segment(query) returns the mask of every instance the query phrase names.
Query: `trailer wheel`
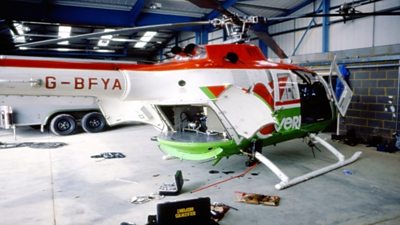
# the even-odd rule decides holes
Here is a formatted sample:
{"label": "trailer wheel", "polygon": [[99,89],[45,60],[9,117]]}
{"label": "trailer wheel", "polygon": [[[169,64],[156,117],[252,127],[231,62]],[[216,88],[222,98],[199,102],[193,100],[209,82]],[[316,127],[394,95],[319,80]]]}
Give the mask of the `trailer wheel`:
{"label": "trailer wheel", "polygon": [[51,132],[57,135],[61,136],[73,134],[75,132],[77,124],[75,118],[72,116],[68,114],[61,114],[56,116],[51,120],[50,127]]}
{"label": "trailer wheel", "polygon": [[81,125],[84,131],[90,133],[95,133],[100,132],[104,130],[106,126],[106,121],[104,117],[101,113],[97,112],[92,112],[85,114],[81,121]]}

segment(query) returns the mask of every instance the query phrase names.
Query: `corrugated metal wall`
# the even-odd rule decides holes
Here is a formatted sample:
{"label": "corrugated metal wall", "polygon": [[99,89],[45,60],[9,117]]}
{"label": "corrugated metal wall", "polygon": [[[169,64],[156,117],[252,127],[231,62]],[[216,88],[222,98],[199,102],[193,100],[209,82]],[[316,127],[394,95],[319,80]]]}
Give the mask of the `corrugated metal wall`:
{"label": "corrugated metal wall", "polygon": [[[334,51],[373,47],[387,45],[400,44],[400,16],[372,16],[368,17],[351,20],[345,22],[334,22],[344,19],[340,17],[334,17],[330,18],[329,35],[329,51]],[[297,29],[307,27],[312,19],[310,18],[305,18],[285,22],[270,26],[269,31],[272,35],[284,32],[289,33],[273,36],[284,50],[291,56],[293,51],[299,42],[305,30],[295,31]],[[300,45],[295,55],[318,53],[322,53],[322,26],[312,28],[308,31]],[[400,6],[400,0],[387,0],[373,3],[355,8],[362,12],[373,12]],[[302,14],[309,13],[318,8],[320,1],[310,4],[297,12],[295,14]],[[346,0],[331,0],[331,7],[337,6],[343,4]],[[322,18],[315,18],[316,24],[321,24]],[[270,50],[269,57],[276,57]],[[337,13],[337,9],[333,9],[330,13]]]}
{"label": "corrugated metal wall", "polygon": [[[337,51],[376,47],[379,46],[396,45],[400,44],[400,16],[371,16],[360,18],[343,22],[341,17],[334,17],[330,18],[328,51]],[[318,53],[322,53],[323,39],[322,22],[322,18],[314,18],[315,23],[310,25],[318,25],[308,30],[306,30],[313,18],[302,18],[288,21],[269,26],[269,32],[286,53],[290,56],[294,55],[298,56]],[[356,9],[363,12],[373,12],[400,6],[400,0],[386,0],[357,7]],[[194,32],[183,32],[178,39],[180,46],[184,46],[189,43],[195,43],[196,40]],[[321,6],[321,1],[316,1],[295,12],[293,15],[300,15],[313,12]],[[222,29],[208,34],[209,43],[213,44],[223,42],[223,34]],[[347,0],[331,0],[330,7],[338,6],[346,2],[351,3]],[[268,52],[269,58],[275,58],[276,56],[269,48]],[[337,7],[329,13],[337,13]],[[175,44],[175,41],[171,41],[170,46]],[[297,46],[296,53],[293,52]],[[251,42],[257,44],[259,42]],[[303,35],[303,40],[301,41]]]}

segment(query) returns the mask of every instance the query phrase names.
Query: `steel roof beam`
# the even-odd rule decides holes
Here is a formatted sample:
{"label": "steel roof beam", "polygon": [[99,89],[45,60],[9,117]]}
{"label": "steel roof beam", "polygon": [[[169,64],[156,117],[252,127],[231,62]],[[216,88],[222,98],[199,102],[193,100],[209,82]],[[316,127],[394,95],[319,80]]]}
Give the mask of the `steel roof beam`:
{"label": "steel roof beam", "polygon": [[137,0],[135,4],[132,8],[130,12],[130,25],[135,27],[137,19],[139,16],[144,6],[144,0]]}
{"label": "steel roof beam", "polygon": [[[226,9],[227,9],[234,5],[239,0],[226,0],[226,1],[222,3],[222,7]],[[214,10],[209,13],[209,14],[204,17],[208,20],[209,20],[213,19],[219,16],[220,14],[221,13],[217,10]]]}
{"label": "steel roof beam", "polygon": [[[329,33],[330,21],[330,17],[323,17],[322,20],[322,52],[329,52]],[[330,0],[323,0],[323,13],[325,14],[329,14],[330,10]]]}
{"label": "steel roof beam", "polygon": [[[199,19],[194,17],[179,16],[150,13],[141,13],[141,14],[137,21],[136,22],[136,26],[144,26],[160,24],[165,24],[169,23],[174,24],[172,23],[192,22],[199,21]],[[198,30],[198,27],[182,27],[184,28],[175,29],[173,30],[188,31]]]}
{"label": "steel roof beam", "polygon": [[249,4],[241,3],[236,3],[235,6],[238,7],[246,7],[255,9],[259,9],[275,11],[286,12],[290,10],[288,9],[281,8],[275,7],[266,6],[258,5]]}
{"label": "steel roof beam", "polygon": [[129,19],[132,13],[128,11],[100,9],[98,8],[78,7],[61,5],[46,3],[38,3],[14,1],[7,1],[7,4],[0,3],[0,14],[3,18],[12,20],[31,21],[41,22],[58,23],[76,25],[115,26],[123,27],[130,26]]}
{"label": "steel roof beam", "polygon": [[114,10],[95,8],[69,6],[46,3],[38,3],[14,1],[7,1],[7,4],[0,3],[0,14],[3,19],[42,22],[56,23],[76,25],[84,25],[110,27],[123,27],[140,26],[154,24],[158,24],[173,23],[197,21],[199,18],[183,16],[172,16],[159,14],[141,13],[145,0],[138,0],[130,11]]}

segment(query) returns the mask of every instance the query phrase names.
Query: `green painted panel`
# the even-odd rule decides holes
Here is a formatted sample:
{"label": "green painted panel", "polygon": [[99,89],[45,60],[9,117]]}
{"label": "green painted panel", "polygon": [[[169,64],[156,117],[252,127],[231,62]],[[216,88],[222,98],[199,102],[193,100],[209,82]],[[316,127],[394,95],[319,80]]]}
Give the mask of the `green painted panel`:
{"label": "green painted panel", "polygon": [[200,160],[211,159],[216,158],[214,159],[220,158],[234,154],[239,154],[239,149],[235,142],[231,140],[222,141],[214,142],[198,143],[194,142],[183,142],[164,140],[159,138],[158,140],[160,147],[166,154],[177,157],[182,159],[191,160]]}

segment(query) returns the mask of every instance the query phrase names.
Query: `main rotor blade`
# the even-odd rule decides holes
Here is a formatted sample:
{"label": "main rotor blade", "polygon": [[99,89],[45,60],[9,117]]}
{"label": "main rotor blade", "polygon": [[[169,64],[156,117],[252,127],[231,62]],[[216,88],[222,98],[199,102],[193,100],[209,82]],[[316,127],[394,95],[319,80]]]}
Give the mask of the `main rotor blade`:
{"label": "main rotor blade", "polygon": [[254,34],[258,36],[258,38],[262,40],[268,47],[272,49],[277,56],[282,59],[287,58],[289,58],[276,42],[268,33],[259,31],[251,30]]}
{"label": "main rotor blade", "polygon": [[278,17],[268,17],[267,19],[268,21],[287,20],[305,18],[324,17],[356,17],[375,16],[399,16],[400,14],[400,12],[367,12],[365,13],[350,13],[342,14],[338,13],[328,14],[307,14],[290,16]]}
{"label": "main rotor blade", "polygon": [[71,41],[90,38],[96,37],[100,37],[104,35],[112,35],[137,32],[153,30],[170,29],[174,29],[184,27],[193,26],[197,26],[206,25],[212,23],[209,21],[194,21],[196,22],[173,23],[169,24],[153,25],[143,26],[139,27],[125,28],[117,30],[104,32],[96,32],[92,33],[73,36],[69,37],[46,40],[16,45],[16,47],[30,47],[43,45],[52,44],[65,41]]}

